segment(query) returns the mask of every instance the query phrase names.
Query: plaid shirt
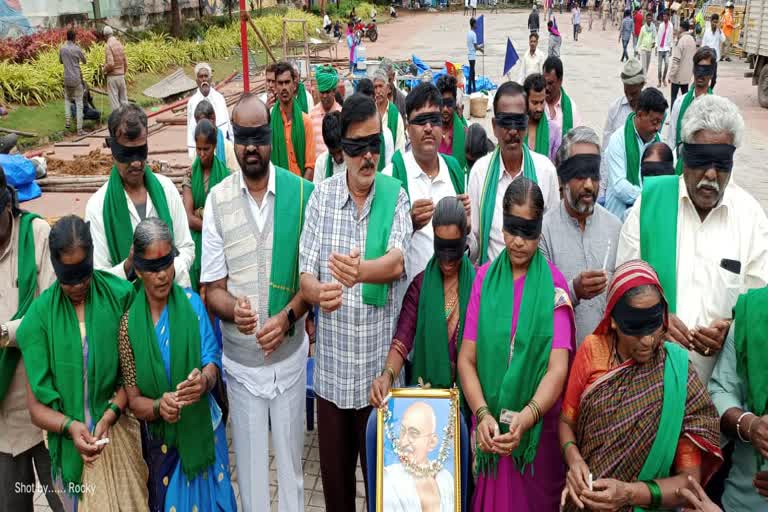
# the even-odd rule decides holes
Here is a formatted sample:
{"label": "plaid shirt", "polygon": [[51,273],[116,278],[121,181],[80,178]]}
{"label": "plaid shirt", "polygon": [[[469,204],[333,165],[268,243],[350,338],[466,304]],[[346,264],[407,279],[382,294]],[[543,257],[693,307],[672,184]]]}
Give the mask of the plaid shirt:
{"label": "plaid shirt", "polygon": [[[403,295],[406,278],[405,273],[389,287],[387,304],[381,308],[362,303],[362,285],[343,289],[342,306],[333,313],[320,312],[318,318],[314,378],[314,392],[342,409],[359,409],[367,406],[370,387],[374,378],[381,373],[388,353],[400,307],[396,298]],[[315,189],[308,202],[303,230],[300,241],[300,272],[311,274],[324,283],[333,281],[328,264],[331,252],[348,253],[357,246],[364,255],[371,201],[375,194],[374,185],[358,217],[356,205],[350,196],[346,182],[346,173],[340,173],[320,183]],[[399,249],[403,255],[407,252],[412,233],[412,227],[407,196],[401,188],[386,250]]]}

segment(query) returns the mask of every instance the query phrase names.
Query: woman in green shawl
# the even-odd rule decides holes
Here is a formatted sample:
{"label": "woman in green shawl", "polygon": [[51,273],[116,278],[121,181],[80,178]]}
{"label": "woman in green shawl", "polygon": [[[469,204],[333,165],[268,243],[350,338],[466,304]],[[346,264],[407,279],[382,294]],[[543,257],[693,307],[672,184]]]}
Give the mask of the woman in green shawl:
{"label": "woman in green shawl", "polygon": [[28,403],[33,423],[47,432],[54,479],[66,510],[106,512],[147,510],[147,468],[142,458],[138,421],[129,413],[122,414],[127,404],[127,395],[121,383],[117,341],[120,318],[129,306],[134,292],[129,282],[93,268],[93,245],[88,224],[77,216],[67,216],[58,221],[49,234],[50,255],[57,279],[30,307],[18,331],[18,339],[29,378]]}
{"label": "woman in green shawl", "polygon": [[541,190],[533,181],[521,176],[509,185],[503,199],[503,232],[506,248],[496,259],[479,268],[470,296],[458,365],[464,396],[474,414],[475,465],[478,474],[472,505],[472,512],[500,510],[558,511],[560,493],[565,481],[565,470],[557,439],[557,420],[560,410],[560,400],[567,376],[570,355],[574,349],[573,311],[568,296],[568,283],[557,268],[546,260],[538,249],[544,206]]}
{"label": "woman in green shawl", "polygon": [[471,263],[465,254],[467,226],[467,219],[463,204],[457,197],[444,197],[436,206],[432,221],[434,232],[434,255],[424,271],[415,276],[405,295],[396,330],[382,374],[374,380],[370,394],[370,404],[379,408],[396,379],[408,357],[412,352],[412,371],[407,383],[411,386],[421,383],[430,383],[432,388],[451,388],[456,382],[456,362],[462,337],[465,314],[475,272]]}
{"label": "woman in green shawl", "polygon": [[217,136],[218,131],[213,123],[206,119],[201,119],[195,128],[196,158],[192,165],[191,172],[186,176],[182,186],[182,194],[184,207],[187,215],[191,235],[195,244],[195,259],[189,271],[192,289],[199,292],[199,281],[201,270],[201,253],[203,213],[206,199],[210,190],[230,173],[226,164],[217,154],[218,145]]}
{"label": "woman in green shawl", "polygon": [[142,433],[145,457],[149,468],[149,502],[151,511],[201,511],[236,512],[236,504],[230,480],[226,434],[220,405],[212,394],[221,366],[221,349],[216,342],[208,315],[199,296],[189,289],[185,290],[174,282],[174,257],[176,252],[168,226],[159,218],[143,220],[136,228],[133,239],[134,264],[139,278],[137,294],[129,310],[121,319],[120,341],[120,362],[131,409],[143,423]]}

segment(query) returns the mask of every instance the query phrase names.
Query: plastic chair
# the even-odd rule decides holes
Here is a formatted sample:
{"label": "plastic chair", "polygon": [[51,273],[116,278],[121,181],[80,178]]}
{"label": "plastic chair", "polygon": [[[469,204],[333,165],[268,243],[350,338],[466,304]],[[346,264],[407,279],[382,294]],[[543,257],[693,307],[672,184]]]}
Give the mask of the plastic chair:
{"label": "plastic chair", "polygon": [[[376,475],[377,453],[376,449],[377,431],[377,409],[373,409],[369,417],[366,429],[366,460],[367,489],[368,511],[375,512],[376,508]],[[467,426],[462,415],[459,411],[460,429],[461,488],[461,511],[467,510],[467,495],[469,471],[469,435]]]}
{"label": "plastic chair", "polygon": [[307,357],[306,378],[306,415],[307,431],[314,431],[314,409],[315,395],[313,387],[314,363],[314,357]]}

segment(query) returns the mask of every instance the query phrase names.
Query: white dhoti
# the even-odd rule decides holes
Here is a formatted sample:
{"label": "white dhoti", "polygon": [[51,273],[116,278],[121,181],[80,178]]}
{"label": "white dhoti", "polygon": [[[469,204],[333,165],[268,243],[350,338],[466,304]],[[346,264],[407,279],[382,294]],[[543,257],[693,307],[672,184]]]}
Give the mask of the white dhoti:
{"label": "white dhoti", "polygon": [[[414,477],[407,472],[401,463],[390,465],[384,468],[383,481],[383,512],[422,512],[421,500],[416,487]],[[440,506],[440,512],[455,512],[455,489],[454,478],[447,470],[443,469],[436,474],[435,479],[438,486]]]}

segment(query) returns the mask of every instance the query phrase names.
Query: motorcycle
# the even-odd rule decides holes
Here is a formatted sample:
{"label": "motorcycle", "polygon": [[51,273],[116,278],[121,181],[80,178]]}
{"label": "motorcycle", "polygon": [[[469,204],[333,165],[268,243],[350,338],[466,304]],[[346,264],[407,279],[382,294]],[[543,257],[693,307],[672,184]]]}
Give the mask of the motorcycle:
{"label": "motorcycle", "polygon": [[367,37],[371,42],[375,42],[378,38],[377,27],[375,21],[366,24],[361,20],[358,19],[355,25],[353,30],[361,41],[363,37]]}

